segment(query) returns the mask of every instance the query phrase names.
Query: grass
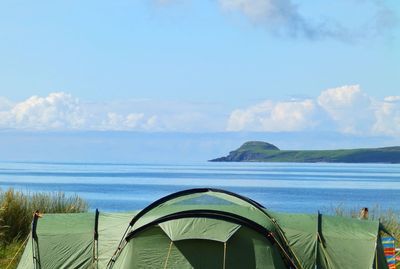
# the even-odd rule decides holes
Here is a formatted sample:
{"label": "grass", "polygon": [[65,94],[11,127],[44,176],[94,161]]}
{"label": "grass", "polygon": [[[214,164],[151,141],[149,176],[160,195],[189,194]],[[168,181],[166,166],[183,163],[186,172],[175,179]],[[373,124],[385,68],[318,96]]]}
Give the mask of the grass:
{"label": "grass", "polygon": [[[5,268],[9,264],[11,260],[23,243],[30,231],[30,226],[34,212],[37,210],[41,213],[76,213],[88,211],[88,205],[86,201],[77,196],[66,196],[64,192],[27,194],[13,189],[5,191],[0,191],[0,268]],[[17,262],[22,252],[19,252],[16,259],[10,268],[16,268]]]}
{"label": "grass", "polygon": [[9,269],[13,269],[17,267],[19,260],[20,256],[22,255],[23,247],[23,242],[19,241],[15,241],[5,246],[0,247],[0,268],[7,268],[9,265]]}

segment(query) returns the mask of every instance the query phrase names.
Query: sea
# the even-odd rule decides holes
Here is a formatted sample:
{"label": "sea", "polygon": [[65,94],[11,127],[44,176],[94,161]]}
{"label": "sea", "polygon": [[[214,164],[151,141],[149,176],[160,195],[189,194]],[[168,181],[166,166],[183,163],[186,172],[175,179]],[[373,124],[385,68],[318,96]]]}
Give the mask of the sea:
{"label": "sea", "polygon": [[0,187],[3,191],[12,188],[31,194],[37,192],[63,192],[67,195],[78,195],[88,201],[91,210],[98,209],[103,212],[128,211],[141,209],[157,199],[174,192],[186,189],[204,187],[224,189],[246,196],[262,204],[267,208],[273,211],[314,213],[321,212],[330,213],[337,207],[355,210],[365,207],[400,212],[400,164],[339,164],[317,163],[310,164],[298,163],[212,163],[208,162],[180,164],[122,163],[29,162],[0,162]]}

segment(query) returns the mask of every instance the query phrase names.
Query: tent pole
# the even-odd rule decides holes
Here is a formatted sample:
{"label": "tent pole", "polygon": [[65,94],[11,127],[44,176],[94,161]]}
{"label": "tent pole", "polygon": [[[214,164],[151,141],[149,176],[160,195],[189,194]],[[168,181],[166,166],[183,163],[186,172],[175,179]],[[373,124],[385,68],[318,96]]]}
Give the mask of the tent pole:
{"label": "tent pole", "polygon": [[111,269],[113,266],[115,262],[117,257],[119,256],[120,252],[124,247],[124,244],[125,238],[128,232],[132,226],[132,224],[129,224],[124,233],[118,245],[118,247],[113,254],[111,259],[110,260],[107,265],[107,268]]}
{"label": "tent pole", "polygon": [[302,265],[299,258],[297,256],[295,252],[289,247],[289,243],[287,240],[285,234],[284,236],[284,232],[280,226],[276,221],[276,219],[270,216],[268,215],[270,214],[265,213],[265,214],[272,222],[277,230],[277,233],[279,237],[288,248],[289,251],[293,256],[297,263],[297,265],[296,266],[301,269],[303,269]]}
{"label": "tent pole", "polygon": [[99,238],[98,230],[99,212],[98,208],[97,210],[96,208],[95,215],[94,233],[94,237],[93,254],[93,263],[95,263],[95,268],[98,268],[98,236]]}
{"label": "tent pole", "polygon": [[317,215],[317,222],[316,229],[315,246],[315,269],[318,269],[318,250],[319,240],[320,224],[320,213],[318,210]]}
{"label": "tent pole", "polygon": [[273,218],[266,213],[265,214],[272,222],[277,230],[277,233],[279,237],[288,248],[289,251],[293,256],[297,263],[296,267],[300,268],[301,269],[303,268],[301,263],[295,252],[289,247],[289,243],[287,240],[285,234],[284,236],[284,232],[280,226],[276,221],[275,218]]}
{"label": "tent pole", "polygon": [[168,262],[170,255],[173,243],[172,239],[171,242],[170,242],[168,251],[167,255],[164,265],[164,267],[162,268],[166,269],[167,267]]}
{"label": "tent pole", "polygon": [[37,230],[37,223],[40,216],[39,211],[35,211],[34,216],[33,214],[32,229],[32,246],[33,258],[34,268],[36,269],[40,269],[41,267],[40,259],[39,246],[38,238],[36,228]]}
{"label": "tent pole", "polygon": [[223,261],[223,269],[227,268],[226,267],[226,254],[227,246],[227,242],[224,242],[224,246]]}
{"label": "tent pole", "polygon": [[[299,259],[294,252],[290,247],[285,235],[284,236],[284,232],[280,226],[277,222],[275,218],[271,216],[268,212],[261,207],[258,207],[257,204],[253,204],[253,206],[255,206],[257,208],[271,221],[275,228],[276,228],[279,239],[283,241],[281,242],[284,243],[287,250],[294,258],[297,264],[295,264],[293,260],[290,257],[290,260],[294,267],[302,269],[303,268],[301,263]],[[286,252],[286,250],[282,247],[284,246],[280,246],[283,251]],[[286,253],[285,253],[286,255],[288,254]]]}
{"label": "tent pole", "polygon": [[[329,268],[329,260],[327,260],[328,255],[325,249],[326,247],[325,241],[323,237],[322,230],[322,215],[318,210],[317,221],[317,228],[316,237],[315,264],[315,268],[319,268],[318,261],[323,259],[326,264],[327,268]],[[320,249],[322,252],[322,256],[320,257],[319,253]],[[321,247],[318,245],[321,244]]]}
{"label": "tent pole", "polygon": [[297,266],[289,255],[280,243],[278,239],[276,239],[273,233],[270,233],[266,236],[267,238],[272,237],[274,239],[274,243],[276,243],[278,247],[279,247],[282,252],[284,256],[289,261],[291,268],[298,269],[299,267]]}

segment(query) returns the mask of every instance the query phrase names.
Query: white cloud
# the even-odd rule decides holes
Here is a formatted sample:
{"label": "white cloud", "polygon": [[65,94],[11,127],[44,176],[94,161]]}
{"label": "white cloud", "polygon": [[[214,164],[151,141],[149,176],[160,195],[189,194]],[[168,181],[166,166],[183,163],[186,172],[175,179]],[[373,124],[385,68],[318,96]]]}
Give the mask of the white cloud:
{"label": "white cloud", "polygon": [[382,99],[378,99],[370,96],[363,92],[359,85],[350,85],[323,90],[315,100],[309,99],[298,101],[285,101],[275,102],[268,100],[244,109],[237,109],[232,111],[228,120],[227,127],[227,131],[264,131],[268,132],[285,131],[289,132],[306,130],[307,128],[365,136],[377,135],[396,136],[400,136],[400,96],[388,96]]}
{"label": "white cloud", "polygon": [[0,112],[0,126],[3,128],[20,129],[37,130],[149,130],[155,125],[156,117],[152,115],[147,117],[144,113],[119,113],[104,111],[104,108],[107,109],[107,105],[95,105],[88,103],[83,103],[69,94],[61,92],[50,93],[47,97],[33,96]]}
{"label": "white cloud", "polygon": [[78,129],[85,124],[85,120],[82,116],[82,111],[79,100],[66,93],[59,92],[50,94],[46,97],[33,96],[26,100],[17,104],[7,111],[3,111],[0,115],[0,126],[7,126],[8,128],[27,129],[62,129],[66,128],[71,129]]}
{"label": "white cloud", "polygon": [[321,91],[320,95],[314,99],[279,101],[266,100],[244,108],[230,109],[219,104],[180,102],[141,99],[95,103],[84,102],[66,93],[56,92],[44,97],[34,96],[20,102],[13,102],[0,97],[0,129],[39,130],[114,130],[156,132],[192,132],[239,131],[288,132],[310,130],[318,130],[331,131],[364,136],[379,135],[400,137],[400,96],[388,96],[380,99],[364,93],[359,85],[349,85]]}
{"label": "white cloud", "polygon": [[244,130],[249,131],[264,131],[268,132],[289,131],[297,131],[306,129],[314,124],[313,115],[315,108],[314,102],[308,99],[307,100],[279,102],[276,103],[268,100],[262,103],[243,109],[234,110],[230,115],[227,128],[228,131],[240,131]]}
{"label": "white cloud", "polygon": [[384,98],[384,101],[387,102],[396,102],[400,101],[400,96],[388,96]]}
{"label": "white cloud", "polygon": [[329,89],[322,91],[320,95],[317,99],[319,106],[323,108],[329,115],[339,128],[340,131],[344,133],[350,133],[355,134],[359,133],[370,132],[374,119],[374,113],[373,100],[369,96],[362,92],[359,85],[353,85],[349,86],[345,86]]}
{"label": "white cloud", "polygon": [[393,96],[389,96],[391,97],[386,97],[384,101],[379,103],[375,112],[375,122],[373,126],[372,125],[372,130],[374,133],[387,135],[394,136],[400,136],[400,98],[393,98]]}
{"label": "white cloud", "polygon": [[6,99],[0,99],[0,129],[48,130],[116,130],[139,131],[185,131],[190,132],[219,131],[223,130],[223,123],[225,119],[221,114],[211,114],[220,106],[207,104],[183,102],[160,101],[145,99],[139,99],[98,103],[83,102],[67,93],[57,92],[59,93],[51,93],[46,97],[33,96],[23,101],[13,104]]}
{"label": "white cloud", "polygon": [[319,106],[326,111],[340,132],[361,135],[385,135],[396,136],[400,135],[400,96],[388,96],[382,99],[372,97],[363,92],[359,85],[349,85],[330,89],[323,91],[317,99]]}
{"label": "white cloud", "polygon": [[133,130],[139,131],[155,130],[157,121],[157,116],[153,115],[147,118],[144,113],[130,113],[126,115],[119,114],[114,112],[108,112],[105,120],[103,120],[100,126],[93,126],[95,129],[110,130]]}
{"label": "white cloud", "polygon": [[[222,131],[226,122],[226,107],[216,103],[189,102],[143,99],[109,102],[107,106],[108,111],[112,111],[121,115],[127,115],[133,112],[133,108],[135,113],[143,113],[145,117],[149,117],[149,121],[145,128],[155,131],[201,132],[214,131]],[[102,108],[96,108],[97,111]]]}

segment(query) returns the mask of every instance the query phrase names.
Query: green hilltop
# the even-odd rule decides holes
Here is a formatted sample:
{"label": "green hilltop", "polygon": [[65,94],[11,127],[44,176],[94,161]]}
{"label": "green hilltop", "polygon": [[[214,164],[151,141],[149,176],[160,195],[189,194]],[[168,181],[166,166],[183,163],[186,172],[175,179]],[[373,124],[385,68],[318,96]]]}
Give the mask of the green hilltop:
{"label": "green hilltop", "polygon": [[320,150],[281,150],[274,145],[266,142],[258,141],[250,141],[243,144],[242,146],[235,150],[230,152],[228,156],[209,160],[212,162],[288,162],[311,163],[321,162],[334,163],[400,163],[400,147],[365,148],[355,149]]}

